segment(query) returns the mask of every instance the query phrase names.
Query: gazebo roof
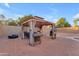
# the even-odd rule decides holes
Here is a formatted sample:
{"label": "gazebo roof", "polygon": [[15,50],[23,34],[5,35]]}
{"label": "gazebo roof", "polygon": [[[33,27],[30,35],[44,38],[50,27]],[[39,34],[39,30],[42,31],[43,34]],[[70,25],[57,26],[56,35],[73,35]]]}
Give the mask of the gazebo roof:
{"label": "gazebo roof", "polygon": [[54,23],[44,20],[44,18],[36,16],[34,16],[33,19],[31,19],[22,23],[22,25],[26,25],[31,21],[35,21],[37,26],[49,25],[53,25]]}

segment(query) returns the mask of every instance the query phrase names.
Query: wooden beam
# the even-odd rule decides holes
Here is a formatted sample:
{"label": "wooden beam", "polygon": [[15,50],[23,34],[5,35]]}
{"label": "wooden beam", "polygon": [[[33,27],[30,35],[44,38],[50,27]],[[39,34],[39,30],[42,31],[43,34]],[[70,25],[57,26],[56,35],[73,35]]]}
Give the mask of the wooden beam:
{"label": "wooden beam", "polygon": [[50,24],[54,24],[50,22],[42,19],[30,19],[30,20],[23,22],[22,25],[27,23],[31,21],[41,22],[42,23],[46,24],[47,22],[48,26]]}

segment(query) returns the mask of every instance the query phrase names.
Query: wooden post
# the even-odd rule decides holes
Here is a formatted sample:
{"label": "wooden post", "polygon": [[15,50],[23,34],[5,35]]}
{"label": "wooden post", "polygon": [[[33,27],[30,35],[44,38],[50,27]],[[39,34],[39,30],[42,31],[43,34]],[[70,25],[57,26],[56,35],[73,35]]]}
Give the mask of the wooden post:
{"label": "wooden post", "polygon": [[25,26],[21,25],[21,29],[22,33],[21,31],[22,36],[21,39],[24,39],[24,30],[23,32],[24,27]]}
{"label": "wooden post", "polygon": [[30,35],[29,44],[32,46],[34,46],[34,39],[33,35],[35,26],[35,23],[32,21],[29,22],[30,28]]}
{"label": "wooden post", "polygon": [[54,24],[53,28],[52,32],[53,30],[53,37],[51,38],[56,39],[56,28]]}

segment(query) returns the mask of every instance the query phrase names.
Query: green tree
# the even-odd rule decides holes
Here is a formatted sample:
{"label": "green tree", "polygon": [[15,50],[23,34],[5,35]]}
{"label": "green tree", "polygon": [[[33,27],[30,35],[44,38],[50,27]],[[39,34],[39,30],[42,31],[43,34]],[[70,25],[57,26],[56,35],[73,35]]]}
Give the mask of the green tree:
{"label": "green tree", "polygon": [[61,18],[57,21],[56,26],[59,27],[64,27],[65,21],[66,21],[65,18]]}
{"label": "green tree", "polygon": [[17,26],[17,24],[16,20],[11,19],[13,18],[8,18],[10,19],[6,20],[6,24],[10,26]]}
{"label": "green tree", "polygon": [[68,21],[67,22],[65,18],[61,18],[57,21],[56,26],[59,27],[70,27],[71,26]]}
{"label": "green tree", "polygon": [[2,22],[4,21],[0,20],[0,24],[2,25],[3,23]]}
{"label": "green tree", "polygon": [[26,21],[26,20],[33,19],[33,16],[32,15],[28,15],[28,16],[19,17],[18,21],[19,19],[18,24],[22,25],[20,24]]}
{"label": "green tree", "polygon": [[74,21],[74,26],[78,26],[77,23],[79,20],[79,18],[76,18]]}
{"label": "green tree", "polygon": [[64,25],[64,27],[70,27],[72,25],[68,24],[70,23],[66,21]]}
{"label": "green tree", "polygon": [[1,25],[5,25],[6,21],[5,23],[6,18],[5,15],[1,14],[0,15],[0,23]]}

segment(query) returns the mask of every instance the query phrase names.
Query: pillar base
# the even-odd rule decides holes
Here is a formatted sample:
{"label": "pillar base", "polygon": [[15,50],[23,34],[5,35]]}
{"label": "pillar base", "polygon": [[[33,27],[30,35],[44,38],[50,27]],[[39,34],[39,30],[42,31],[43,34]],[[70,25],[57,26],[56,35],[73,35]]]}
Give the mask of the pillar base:
{"label": "pillar base", "polygon": [[31,44],[29,43],[30,46],[34,47],[35,45],[36,44]]}

